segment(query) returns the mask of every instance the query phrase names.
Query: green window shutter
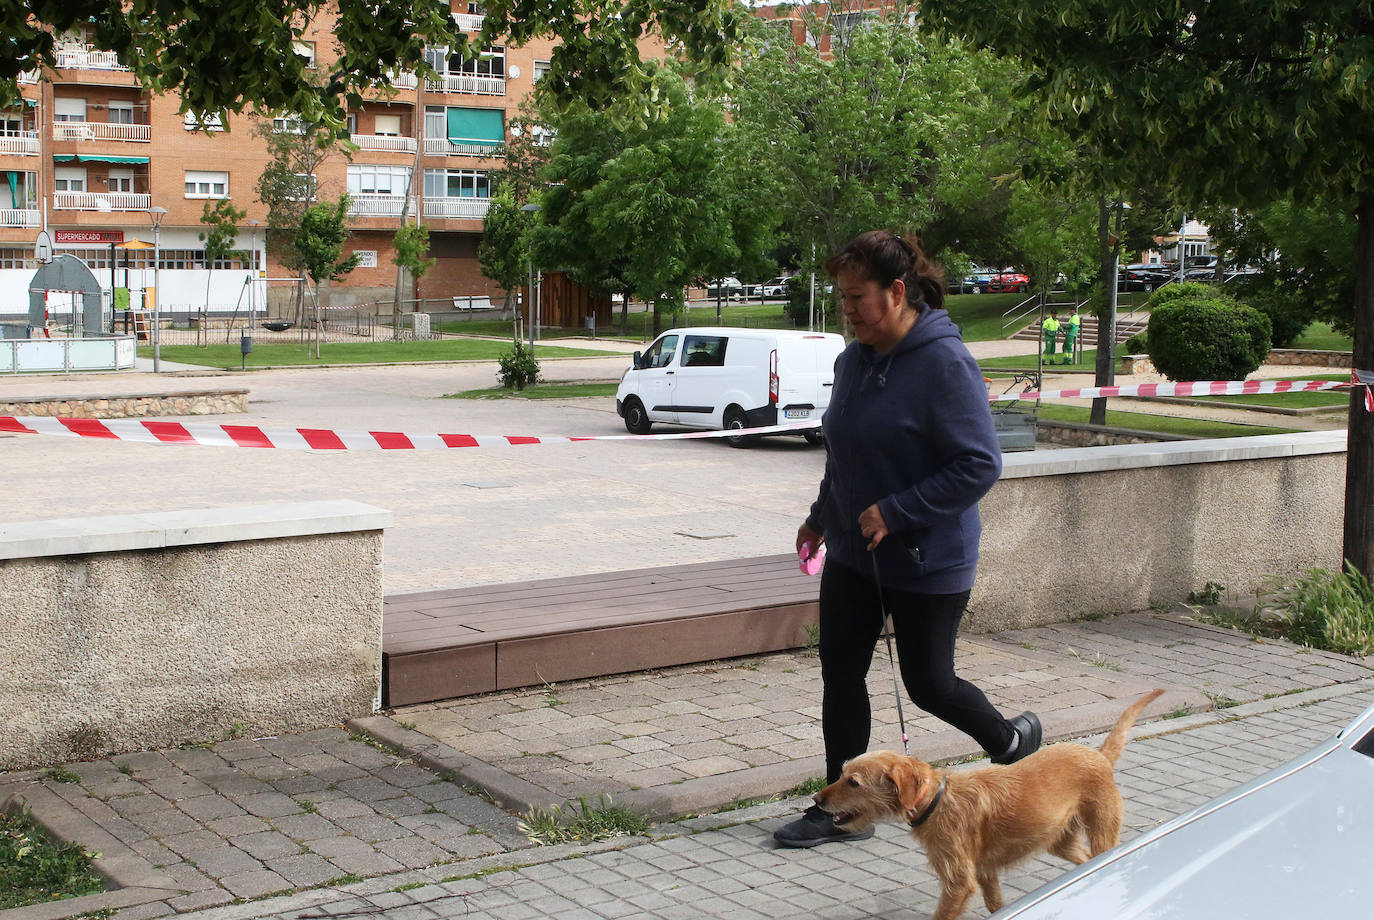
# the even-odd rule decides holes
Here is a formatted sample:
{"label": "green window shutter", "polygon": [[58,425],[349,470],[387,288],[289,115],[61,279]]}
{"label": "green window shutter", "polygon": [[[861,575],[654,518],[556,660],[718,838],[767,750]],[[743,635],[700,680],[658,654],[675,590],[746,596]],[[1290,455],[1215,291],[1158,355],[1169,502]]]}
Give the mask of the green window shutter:
{"label": "green window shutter", "polygon": [[448,139],[451,143],[476,144],[495,146],[504,142],[503,109],[486,109],[451,107],[447,109],[448,131]]}

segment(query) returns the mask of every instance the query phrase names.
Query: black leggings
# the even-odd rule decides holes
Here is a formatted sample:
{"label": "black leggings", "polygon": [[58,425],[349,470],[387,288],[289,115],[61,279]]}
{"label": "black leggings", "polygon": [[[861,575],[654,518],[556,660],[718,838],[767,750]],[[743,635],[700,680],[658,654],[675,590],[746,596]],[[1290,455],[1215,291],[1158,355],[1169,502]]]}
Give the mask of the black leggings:
{"label": "black leggings", "polygon": [[[911,700],[922,709],[971,736],[989,755],[1002,755],[1013,743],[1014,730],[976,686],[954,675],[954,653],[957,630],[971,592],[942,595],[909,593],[884,589],[882,599],[891,615],[902,678]],[[823,681],[822,729],[825,745],[828,783],[838,779],[844,762],[866,751],[870,740],[871,712],[866,678],[882,628],[882,614],[876,586],[844,566],[831,562],[824,567],[820,592],[820,625],[819,648]]]}

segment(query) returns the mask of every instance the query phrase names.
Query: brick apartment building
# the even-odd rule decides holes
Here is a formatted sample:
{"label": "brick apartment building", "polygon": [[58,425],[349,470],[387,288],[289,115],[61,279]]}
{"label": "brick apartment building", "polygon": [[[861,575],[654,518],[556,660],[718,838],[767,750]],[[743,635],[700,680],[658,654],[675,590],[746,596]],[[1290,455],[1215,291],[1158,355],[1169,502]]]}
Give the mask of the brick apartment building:
{"label": "brick apartment building", "polygon": [[[227,123],[204,130],[179,113],[177,96],[145,92],[114,53],[93,50],[82,34],[61,37],[56,69],[23,77],[24,106],[0,113],[0,167],[10,188],[7,202],[0,185],[0,316],[26,312],[29,280],[36,268],[34,246],[45,220],[55,253],[71,253],[85,261],[107,292],[126,286],[138,293],[152,283],[152,251],[122,244],[155,241],[150,208],[165,208],[159,231],[161,309],[175,314],[205,307],[207,284],[200,220],[206,199],[226,198],[245,211],[236,246],[253,256],[220,264],[209,278],[211,312],[246,311],[250,293],[262,311],[267,290],[251,291],[247,281],[255,265],[270,279],[286,278],[265,241],[267,212],[254,189],[268,157],[250,116],[231,116]],[[333,289],[335,303],[384,302],[389,313],[395,279],[391,245],[408,187],[413,195],[408,214],[421,213],[437,263],[421,280],[417,294],[430,303],[455,296],[504,294],[480,273],[476,252],[500,159],[494,156],[522,102],[546,69],[552,45],[537,40],[522,48],[491,47],[475,61],[433,47],[426,55],[438,78],[397,77],[395,94],[372,91],[365,106],[348,114],[356,154],[327,159],[317,178],[320,199],[331,200],[347,189],[353,199],[346,250],[361,253],[362,264]],[[321,19],[298,45],[298,52],[327,68],[334,57],[330,20]],[[463,0],[452,0],[457,27],[473,35],[481,28],[480,8]],[[283,299],[290,282],[269,282],[274,301]],[[289,115],[275,122],[281,130],[292,130]],[[642,53],[662,53],[660,44]]]}

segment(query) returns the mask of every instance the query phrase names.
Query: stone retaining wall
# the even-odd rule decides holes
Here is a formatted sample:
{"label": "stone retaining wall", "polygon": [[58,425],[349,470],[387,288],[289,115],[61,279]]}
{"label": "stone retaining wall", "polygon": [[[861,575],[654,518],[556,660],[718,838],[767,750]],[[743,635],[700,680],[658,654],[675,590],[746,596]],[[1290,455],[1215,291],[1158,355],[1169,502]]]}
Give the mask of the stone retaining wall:
{"label": "stone retaining wall", "polygon": [[188,416],[243,413],[247,411],[248,389],[220,389],[162,394],[115,396],[92,396],[8,398],[0,399],[0,415],[114,419],[171,416]]}
{"label": "stone retaining wall", "polygon": [[391,522],[389,513],[351,500],[0,524],[0,770],[85,760],[114,753],[253,735],[299,732],[330,726],[372,712],[381,692],[382,528]]}
{"label": "stone retaining wall", "polygon": [[1005,455],[1003,476],[979,505],[984,525],[978,579],[965,623],[974,631],[998,631],[1147,608],[1157,600],[1175,601],[1211,581],[1224,585],[1238,597],[1254,596],[1274,576],[1290,579],[1315,566],[1336,570],[1341,564],[1346,432],[1342,430],[1223,439],[1041,451]]}

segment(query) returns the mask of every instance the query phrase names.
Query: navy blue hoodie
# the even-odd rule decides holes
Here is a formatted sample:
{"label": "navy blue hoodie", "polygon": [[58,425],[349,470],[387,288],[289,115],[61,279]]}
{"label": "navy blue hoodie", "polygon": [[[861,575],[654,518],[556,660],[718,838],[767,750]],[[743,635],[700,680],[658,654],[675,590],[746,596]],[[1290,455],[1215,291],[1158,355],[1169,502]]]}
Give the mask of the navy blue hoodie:
{"label": "navy blue hoodie", "polygon": [[858,523],[860,513],[876,502],[890,532],[875,550],[883,587],[930,594],[959,593],[973,587],[981,528],[977,503],[999,478],[1002,462],[982,373],[962,341],[959,331],[944,309],[927,309],[891,352],[879,356],[871,346],[851,342],[836,361],[834,390],[822,423],[828,453],[825,473],[806,525],[825,536],[828,563],[840,563],[872,581],[873,565]]}

